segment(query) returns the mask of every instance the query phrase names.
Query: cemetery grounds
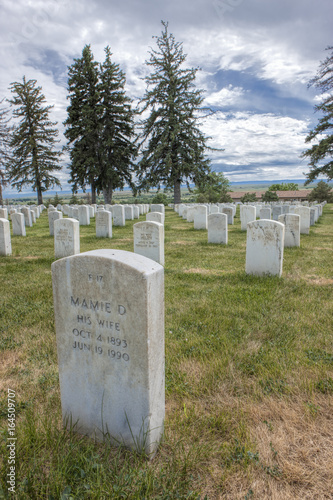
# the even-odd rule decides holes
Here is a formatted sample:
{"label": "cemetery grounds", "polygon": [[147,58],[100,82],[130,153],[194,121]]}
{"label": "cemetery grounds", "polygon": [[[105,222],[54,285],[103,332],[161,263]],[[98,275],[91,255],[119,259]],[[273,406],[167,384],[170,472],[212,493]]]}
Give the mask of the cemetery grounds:
{"label": "cemetery grounds", "polygon": [[[171,499],[330,499],[333,494],[333,205],[326,205],[322,216],[307,235],[301,235],[301,248],[285,248],[282,278],[245,275],[246,233],[240,230],[239,209],[233,226],[228,226],[228,246],[207,244],[207,231],[197,231],[170,208],[166,208],[165,235],[165,291],[166,403],[165,435],[158,452],[153,460],[107,443],[101,444],[62,428],[51,276],[51,264],[54,260],[53,237],[49,236],[47,213],[43,213],[25,237],[12,237],[13,256],[0,258],[0,499],[8,496],[8,390],[15,391],[15,453],[16,493],[7,498],[27,499]],[[94,218],[91,225],[80,227],[81,252],[102,248],[110,248],[133,251],[133,221],[126,221],[126,227],[113,227],[113,239],[96,239]]]}

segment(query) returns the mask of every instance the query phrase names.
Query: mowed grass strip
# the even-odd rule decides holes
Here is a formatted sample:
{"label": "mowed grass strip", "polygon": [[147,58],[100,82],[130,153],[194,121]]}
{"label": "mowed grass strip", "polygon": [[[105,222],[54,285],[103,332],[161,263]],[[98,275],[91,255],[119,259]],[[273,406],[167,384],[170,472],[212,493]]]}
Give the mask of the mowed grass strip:
{"label": "mowed grass strip", "polygon": [[[0,498],[7,495],[7,389],[14,389],[17,395],[16,420],[17,444],[17,499],[64,499],[153,498],[160,499],[329,498],[333,490],[333,416],[333,258],[333,206],[326,205],[321,219],[310,231],[310,235],[301,235],[301,248],[285,249],[282,277],[257,278],[245,274],[246,234],[240,230],[239,212],[229,229],[228,246],[208,244],[206,231],[197,231],[170,209],[166,209],[165,244],[166,423],[164,439],[153,462],[107,443],[99,444],[75,433],[75,429],[65,431],[62,424],[52,297],[51,264],[54,260],[53,237],[49,236],[47,215],[45,211],[33,228],[27,228],[27,237],[12,237],[13,256],[0,258],[0,416],[1,420],[0,471]],[[127,221],[125,227],[113,227],[112,239],[96,238],[94,218],[91,225],[80,227],[81,252],[101,248],[111,248],[133,251],[133,221]]]}

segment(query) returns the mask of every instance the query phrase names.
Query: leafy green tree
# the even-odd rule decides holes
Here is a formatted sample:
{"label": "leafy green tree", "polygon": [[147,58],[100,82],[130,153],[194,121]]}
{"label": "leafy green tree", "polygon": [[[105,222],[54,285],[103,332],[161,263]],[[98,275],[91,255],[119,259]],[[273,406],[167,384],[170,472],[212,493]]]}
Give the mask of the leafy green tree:
{"label": "leafy green tree", "polygon": [[240,201],[243,203],[249,202],[253,202],[257,201],[257,198],[255,193],[246,192],[240,199]]}
{"label": "leafy green tree", "polygon": [[103,191],[104,199],[105,203],[111,203],[113,190],[117,188],[123,189],[126,183],[133,188],[132,178],[132,174],[134,167],[133,161],[136,155],[136,148],[134,144],[134,114],[131,107],[131,100],[126,96],[124,88],[125,84],[125,74],[119,69],[119,65],[112,63],[110,47],[105,48],[106,57],[104,62],[100,68],[100,82],[98,87],[100,98],[100,105],[102,114],[100,120],[101,131],[100,142],[100,164],[96,184],[99,189]]}
{"label": "leafy green tree", "polygon": [[98,63],[94,61],[94,57],[91,51],[90,45],[86,45],[82,52],[82,57],[78,59],[74,59],[74,63],[68,68],[68,97],[70,104],[67,108],[68,117],[64,123],[66,127],[64,134],[68,141],[68,147],[71,161],[70,166],[70,181],[73,185],[74,192],[80,187],[84,190],[87,183],[91,186],[92,202],[96,203],[96,181],[98,174],[98,167],[100,160],[100,97],[98,87]]}
{"label": "leafy green tree", "polygon": [[196,191],[197,197],[197,202],[201,203],[204,202],[216,203],[219,202],[221,203],[232,202],[232,199],[228,193],[230,190],[230,185],[229,181],[222,172],[212,172],[207,175],[209,176],[200,183],[199,183]]}
{"label": "leafy green tree", "polygon": [[268,202],[275,201],[279,201],[279,198],[276,192],[269,189],[262,195],[262,201]]}
{"label": "leafy green tree", "polygon": [[[9,147],[10,139],[10,134],[12,129],[9,125],[10,117],[8,117],[9,109],[5,108],[1,108],[0,111],[0,205],[3,205],[3,188],[7,186],[8,180],[8,175],[6,169],[6,164],[9,160],[10,156],[10,151]],[[0,101],[1,106],[4,100],[4,99]]]}
{"label": "leafy green tree", "polygon": [[24,75],[23,83],[15,82],[11,84],[10,89],[14,97],[8,100],[13,107],[13,116],[21,120],[15,124],[9,145],[12,151],[11,157],[6,165],[11,184],[21,191],[23,186],[30,185],[37,191],[38,205],[43,203],[42,193],[55,185],[60,186],[60,181],[50,173],[54,171],[60,171],[59,158],[63,152],[55,150],[57,142],[58,130],[54,128],[57,123],[49,121],[49,113],[53,106],[45,106],[46,100],[41,88],[36,86],[36,80],[26,80]]}
{"label": "leafy green tree", "polygon": [[164,185],[174,189],[174,203],[181,203],[181,183],[186,182],[188,186],[191,181],[197,184],[210,172],[210,160],[205,156],[206,144],[206,138],[199,129],[198,116],[203,99],[202,91],[194,88],[197,69],[183,69],[182,65],[186,59],[181,43],[175,41],[174,35],[168,33],[168,24],[162,21],[164,29],[159,37],[155,37],[158,49],[150,51],[150,59],[145,63],[153,69],[151,74],[145,78],[147,88],[141,103],[141,113],[150,112],[148,117],[142,121],[141,148],[142,157],[137,167],[138,191],[147,190],[151,187]]}
{"label": "leafy green tree", "polygon": [[275,184],[271,185],[268,189],[268,191],[289,191],[294,190],[292,191],[298,190],[298,185],[295,183],[282,183],[280,184]]}
{"label": "leafy green tree", "polygon": [[169,203],[169,201],[167,195],[164,193],[158,193],[153,197],[152,202],[154,204],[164,204],[166,207]]}
{"label": "leafy green tree", "polygon": [[316,187],[311,190],[307,196],[308,201],[315,201],[315,200],[319,202],[327,201],[329,203],[333,203],[333,188],[327,182],[323,181],[319,181]]}
{"label": "leafy green tree", "polygon": [[313,86],[319,88],[322,95],[322,99],[321,103],[315,106],[315,111],[320,111],[321,113],[317,126],[309,133],[305,140],[306,143],[310,143],[314,140],[318,140],[317,144],[313,144],[310,148],[303,152],[302,157],[309,159],[310,172],[306,174],[307,180],[305,186],[322,175],[329,180],[333,179],[333,136],[332,132],[333,126],[333,47],[330,46],[325,49],[331,51],[330,55],[320,64],[319,69],[315,77],[309,83],[309,87]]}

